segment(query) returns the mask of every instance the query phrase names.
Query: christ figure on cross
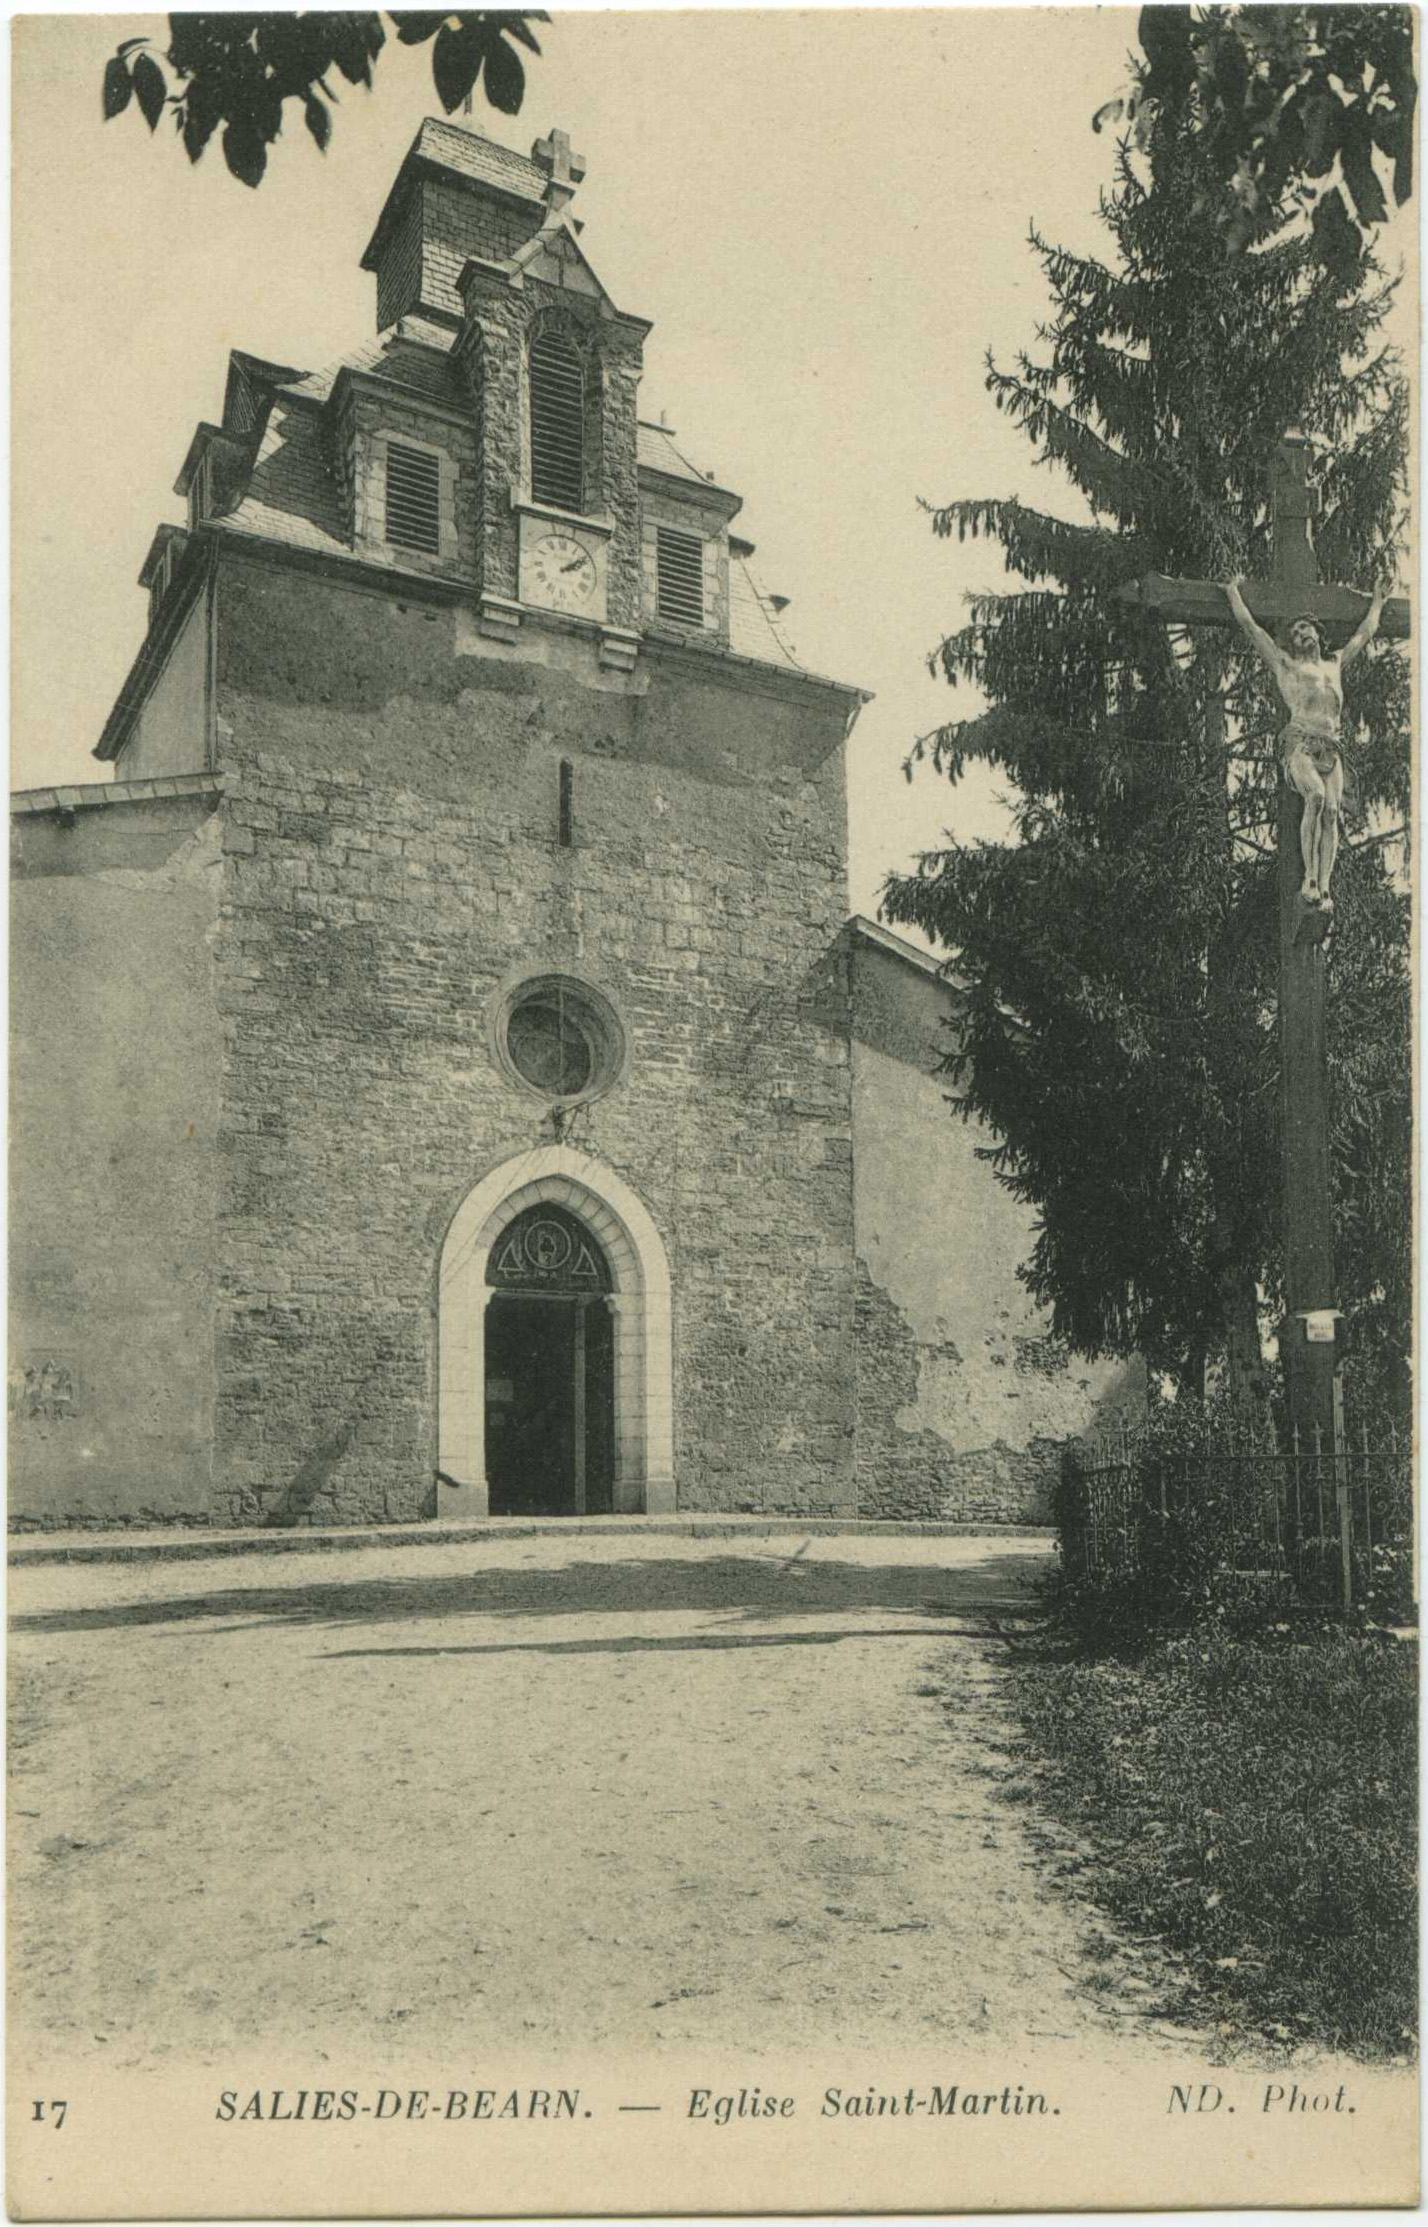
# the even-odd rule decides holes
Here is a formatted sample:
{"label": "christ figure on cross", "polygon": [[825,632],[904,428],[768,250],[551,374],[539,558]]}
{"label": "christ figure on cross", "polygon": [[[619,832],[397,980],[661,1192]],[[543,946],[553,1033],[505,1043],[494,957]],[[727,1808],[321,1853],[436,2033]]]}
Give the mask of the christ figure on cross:
{"label": "christ figure on cross", "polygon": [[1367,613],[1340,653],[1324,655],[1316,622],[1305,614],[1289,626],[1287,650],[1254,620],[1244,600],[1240,578],[1223,583],[1234,618],[1267,664],[1288,717],[1279,739],[1286,780],[1302,799],[1300,835],[1304,872],[1301,894],[1306,903],[1330,914],[1334,908],[1329,886],[1338,847],[1344,780],[1340,733],[1343,704],[1342,671],[1375,636],[1386,597],[1383,588],[1375,589]]}

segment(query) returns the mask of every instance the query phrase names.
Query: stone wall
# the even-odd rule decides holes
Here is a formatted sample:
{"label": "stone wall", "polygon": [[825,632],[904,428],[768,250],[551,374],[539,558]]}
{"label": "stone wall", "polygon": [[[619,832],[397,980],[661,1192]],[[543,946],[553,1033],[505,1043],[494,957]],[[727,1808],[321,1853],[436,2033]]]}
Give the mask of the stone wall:
{"label": "stone wall", "polygon": [[[654,654],[628,686],[599,675],[591,640],[527,625],[515,657],[484,643],[468,613],[228,554],[220,583],[218,754],[229,788],[217,994],[224,1027],[216,1510],[233,1520],[412,1520],[434,1504],[436,1268],[444,1232],[465,1194],[490,1167],[553,1136],[546,1111],[501,1068],[491,1016],[515,974],[566,967],[597,984],[618,1008],[631,1048],[626,1080],[580,1116],[570,1140],[618,1170],[654,1215],[673,1270],[677,1481],[680,1506],[853,1512],[851,1103],[846,1017],[817,987],[844,908],[843,697],[781,682],[741,687],[712,660]],[[557,768],[575,766],[575,844],[557,843]]]}
{"label": "stone wall", "polygon": [[533,278],[517,293],[500,278],[477,270],[468,276],[464,299],[465,321],[454,354],[479,424],[479,485],[473,511],[479,522],[478,582],[485,592],[512,599],[518,592],[518,521],[510,498],[529,492],[529,453],[527,351],[530,328],[539,321],[556,321],[566,330],[584,361],[587,393],[601,400],[599,441],[589,444],[586,498],[590,511],[611,521],[613,529],[606,561],[607,617],[611,625],[636,629],[642,621],[643,583],[637,436],[638,392],[642,359],[639,327],[601,316],[598,300],[586,294],[561,296],[555,287]]}
{"label": "stone wall", "polygon": [[213,796],[128,799],[105,787],[68,814],[18,811],[13,827],[11,926],[9,1504],[11,1525],[212,1520],[211,1456],[220,1043],[213,994],[213,943],[222,868]]}
{"label": "stone wall", "polygon": [[512,600],[518,593],[518,528],[511,512],[511,493],[525,484],[524,414],[526,378],[523,341],[529,307],[503,284],[477,274],[469,278],[464,299],[464,322],[453,351],[466,393],[470,396],[478,446],[478,483],[473,495],[476,526],[475,577],[482,591]]}
{"label": "stone wall", "polygon": [[1045,1523],[1062,1444],[1124,1405],[1140,1408],[1143,1380],[1139,1367],[1084,1362],[1059,1346],[1016,1274],[1032,1247],[1033,1219],[976,1154],[993,1140],[978,1124],[964,1124],[945,1101],[951,1085],[934,1071],[948,1043],[946,990],[913,955],[870,940],[854,928],[847,939],[853,1014],[853,1085],[858,1283],[857,1317],[858,1495],[861,1515]]}

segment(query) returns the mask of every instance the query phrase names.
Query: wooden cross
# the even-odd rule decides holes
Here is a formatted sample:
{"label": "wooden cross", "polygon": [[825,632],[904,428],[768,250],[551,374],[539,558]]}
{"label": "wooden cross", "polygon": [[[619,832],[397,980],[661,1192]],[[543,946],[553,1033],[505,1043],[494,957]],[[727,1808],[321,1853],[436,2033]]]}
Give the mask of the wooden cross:
{"label": "wooden cross", "polygon": [[[1310,444],[1300,432],[1286,433],[1275,455],[1272,479],[1274,569],[1268,581],[1245,581],[1241,588],[1252,615],[1267,629],[1310,616],[1331,646],[1351,634],[1368,608],[1369,597],[1356,590],[1319,583],[1317,559],[1312,540],[1313,497],[1306,483]],[[1119,588],[1118,598],[1172,622],[1234,628],[1235,623],[1220,583],[1150,573]],[[1408,600],[1394,597],[1383,606],[1378,632],[1385,639],[1407,639],[1411,627]]]}
{"label": "wooden cross", "polygon": [[[1303,1445],[1334,1444],[1339,1340],[1333,1293],[1332,1216],[1328,1072],[1325,1021],[1326,963],[1324,944],[1329,915],[1301,899],[1300,798],[1280,773],[1278,857],[1280,934],[1279,1017],[1284,1252],[1286,1316],[1279,1335],[1290,1415]],[[1278,445],[1272,474],[1273,566],[1269,580],[1242,582],[1242,595],[1252,615],[1267,629],[1308,616],[1332,646],[1354,632],[1371,600],[1359,591],[1320,583],[1312,534],[1313,500],[1308,484],[1309,443],[1301,432],[1289,432]],[[1236,624],[1221,583],[1151,574],[1118,589],[1120,599],[1173,623],[1232,627]],[[1391,640],[1408,637],[1410,617],[1407,600],[1396,597],[1383,606],[1378,632]]]}
{"label": "wooden cross", "polygon": [[570,139],[563,130],[552,129],[544,139],[537,139],[532,148],[532,158],[536,165],[546,172],[548,181],[545,198],[553,207],[559,208],[572,199],[576,188],[586,174],[585,157],[572,152]]}

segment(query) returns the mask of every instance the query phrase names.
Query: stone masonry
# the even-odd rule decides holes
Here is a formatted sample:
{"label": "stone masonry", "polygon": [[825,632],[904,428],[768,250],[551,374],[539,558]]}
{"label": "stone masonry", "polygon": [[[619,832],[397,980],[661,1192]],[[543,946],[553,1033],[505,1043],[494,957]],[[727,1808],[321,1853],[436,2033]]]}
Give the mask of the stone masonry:
{"label": "stone masonry", "polygon": [[[861,693],[798,667],[731,525],[741,506],[638,409],[647,325],[610,302],[570,221],[559,134],[526,156],[430,120],[413,143],[363,262],[377,277],[378,340],[322,373],[234,352],[221,424],[199,426],[180,476],[189,526],[160,526],[140,578],[152,588],[148,633],[97,748],[115,783],[17,799],[14,871],[12,1518],[22,1523],[354,1524],[484,1512],[486,1237],[535,1192],[606,1236],[609,1261],[615,1507],[1040,1521],[1060,1443],[1127,1388],[1054,1350],[1015,1276],[1030,1232],[945,1107],[936,1071],[947,997],[933,964],[870,923],[846,921],[845,742]],[[611,1015],[622,1056],[586,1095],[523,1079],[503,1030],[522,985],[554,981]],[[555,325],[579,369],[565,430],[580,459],[578,510],[533,500],[530,340]],[[659,613],[659,527],[699,540],[704,609],[673,622]],[[425,525],[413,535],[386,503],[391,443],[435,458]]]}
{"label": "stone masonry", "polygon": [[[543,964],[591,979],[619,1007],[632,1045],[627,1083],[580,1116],[579,1141],[636,1185],[666,1235],[675,1288],[676,1458],[681,1506],[852,1512],[853,1504],[851,1139],[848,1041],[802,1013],[792,989],[839,932],[843,833],[841,751],[808,768],[779,755],[780,732],[806,743],[809,713],[746,696],[740,713],[757,742],[713,769],[699,759],[689,684],[652,682],[644,697],[602,696],[545,669],[472,653],[479,638],[454,610],[284,575],[252,560],[226,568],[220,591],[217,751],[225,788],[225,871],[216,975],[224,1045],[215,1495],[231,1519],[408,1520],[434,1510],[435,1267],[443,1231],[472,1181],[493,1162],[552,1136],[549,1119],[506,1080],[491,1042],[491,1013],[512,971]],[[557,766],[575,764],[576,844],[555,844]]]}

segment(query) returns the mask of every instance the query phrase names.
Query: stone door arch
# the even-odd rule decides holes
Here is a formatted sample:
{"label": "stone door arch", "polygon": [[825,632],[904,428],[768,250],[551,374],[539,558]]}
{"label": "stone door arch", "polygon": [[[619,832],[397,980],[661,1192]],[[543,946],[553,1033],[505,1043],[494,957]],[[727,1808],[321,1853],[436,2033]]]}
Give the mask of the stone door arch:
{"label": "stone door arch", "polygon": [[509,1224],[529,1207],[545,1201],[565,1207],[589,1227],[603,1248],[613,1287],[608,1303],[614,1316],[614,1507],[617,1512],[669,1513],[674,1511],[671,1290],[666,1252],[653,1219],[635,1191],[604,1163],[562,1144],[518,1154],[490,1171],[468,1194],[451,1222],[442,1249],[439,1276],[438,1517],[485,1516],[489,1510],[485,1446],[486,1308],[493,1291],[486,1278],[490,1253]]}

